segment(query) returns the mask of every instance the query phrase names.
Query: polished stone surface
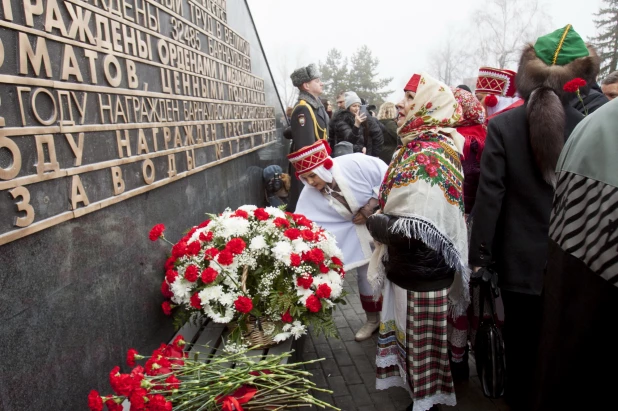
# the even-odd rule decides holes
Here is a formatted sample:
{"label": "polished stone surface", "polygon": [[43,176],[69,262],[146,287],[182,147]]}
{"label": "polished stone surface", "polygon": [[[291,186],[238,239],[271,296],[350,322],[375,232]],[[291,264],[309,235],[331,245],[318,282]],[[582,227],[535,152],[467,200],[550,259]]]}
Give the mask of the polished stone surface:
{"label": "polished stone surface", "polygon": [[[170,318],[164,316],[160,308],[163,299],[160,293],[164,262],[170,248],[163,242],[151,243],[147,234],[154,224],[163,223],[167,226],[166,236],[172,241],[177,239],[190,227],[203,221],[206,213],[215,213],[244,204],[263,204],[262,169],[271,164],[285,165],[288,145],[282,138],[282,125],[278,122],[278,142],[268,147],[87,215],[55,226],[0,247],[0,407],[1,411],[87,410],[87,394],[92,389],[111,394],[107,373],[116,365],[124,366],[126,350],[131,347],[147,353],[174,334]],[[276,117],[280,118],[282,110],[244,0],[228,0],[228,24],[251,43],[252,72],[265,80],[267,105],[276,107]],[[68,186],[66,181],[59,179],[47,188],[50,210],[36,210],[43,215],[57,215],[57,207],[66,208]],[[24,152],[24,162],[35,162],[31,147]]]}

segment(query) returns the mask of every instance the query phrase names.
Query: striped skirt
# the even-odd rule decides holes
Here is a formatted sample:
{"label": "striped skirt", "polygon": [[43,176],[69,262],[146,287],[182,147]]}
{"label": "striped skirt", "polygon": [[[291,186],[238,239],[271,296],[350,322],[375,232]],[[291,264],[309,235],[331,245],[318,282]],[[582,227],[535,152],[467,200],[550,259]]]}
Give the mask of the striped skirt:
{"label": "striped skirt", "polygon": [[376,361],[377,369],[376,389],[385,389],[395,386],[402,386],[410,392],[414,404],[413,411],[426,411],[436,404],[456,405],[455,393],[449,364],[447,335],[448,289],[430,292],[414,292],[403,289],[386,280],[383,292],[383,300]]}

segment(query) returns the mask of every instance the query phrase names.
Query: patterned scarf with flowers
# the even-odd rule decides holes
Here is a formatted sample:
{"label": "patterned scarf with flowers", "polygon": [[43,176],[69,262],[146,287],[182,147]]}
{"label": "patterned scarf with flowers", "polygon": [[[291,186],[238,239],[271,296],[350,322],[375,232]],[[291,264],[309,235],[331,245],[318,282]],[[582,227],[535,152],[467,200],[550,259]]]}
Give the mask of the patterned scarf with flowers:
{"label": "patterned scarf with flowers", "polygon": [[[462,118],[462,110],[450,88],[427,75],[418,75],[418,83],[412,107],[403,126],[398,129],[403,145],[396,153],[385,175],[379,194],[380,207],[385,214],[400,217],[393,227],[393,231],[421,241],[444,257],[446,262],[457,271],[449,296],[452,314],[460,315],[466,310],[469,300],[469,270],[467,266],[467,232],[464,217],[463,188],[463,172],[460,158],[465,140],[454,127]],[[369,272],[374,273],[370,281],[375,288],[380,289],[385,277],[382,259],[386,257],[386,247],[379,247],[374,254]]]}

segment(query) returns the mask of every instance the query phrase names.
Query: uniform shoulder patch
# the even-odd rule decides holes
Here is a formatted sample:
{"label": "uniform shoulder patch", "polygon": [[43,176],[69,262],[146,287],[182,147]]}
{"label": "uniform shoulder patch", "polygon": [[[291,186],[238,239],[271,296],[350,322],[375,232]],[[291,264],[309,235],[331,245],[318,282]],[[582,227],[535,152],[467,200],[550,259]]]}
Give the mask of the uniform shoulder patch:
{"label": "uniform shoulder patch", "polygon": [[306,122],[305,119],[305,115],[303,114],[299,114],[298,117],[298,119],[300,126],[304,126]]}

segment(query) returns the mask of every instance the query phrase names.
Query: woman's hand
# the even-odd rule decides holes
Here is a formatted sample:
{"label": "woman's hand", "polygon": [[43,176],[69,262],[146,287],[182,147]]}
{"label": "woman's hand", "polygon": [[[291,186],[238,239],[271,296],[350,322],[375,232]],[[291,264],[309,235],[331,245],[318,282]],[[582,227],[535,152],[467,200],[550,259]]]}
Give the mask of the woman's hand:
{"label": "woman's hand", "polygon": [[355,115],[355,125],[356,127],[360,127],[361,124],[366,121],[367,117],[364,113],[358,113],[356,114]]}
{"label": "woman's hand", "polygon": [[354,214],[353,220],[352,220],[354,224],[360,225],[361,224],[365,224],[367,219],[362,213],[358,212],[355,216]]}
{"label": "woman's hand", "polygon": [[363,147],[362,149],[362,153],[365,154],[366,154],[366,149],[367,151],[366,147]]}

